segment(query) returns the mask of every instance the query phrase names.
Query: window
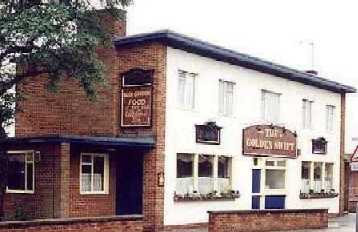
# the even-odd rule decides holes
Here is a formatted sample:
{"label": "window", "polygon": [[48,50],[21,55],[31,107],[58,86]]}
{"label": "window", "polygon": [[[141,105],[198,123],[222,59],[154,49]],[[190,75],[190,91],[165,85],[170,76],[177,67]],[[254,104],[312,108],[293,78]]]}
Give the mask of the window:
{"label": "window", "polygon": [[194,109],[195,105],[195,81],[197,74],[191,73],[184,71],[180,70],[179,72],[178,87],[178,102],[179,106],[185,109]]}
{"label": "window", "polygon": [[301,174],[302,182],[301,193],[320,193],[323,191],[328,192],[333,189],[333,163],[303,161],[302,164]]}
{"label": "window", "polygon": [[286,170],[286,162],[281,160],[266,160],[265,165],[266,163],[265,178],[265,189],[272,190],[280,190],[285,189],[285,185],[286,177],[285,178]]}
{"label": "window", "polygon": [[17,193],[15,192],[24,193],[34,193],[34,183],[35,179],[34,172],[35,172],[34,165],[34,155],[33,151],[10,151],[8,159],[8,179],[7,192]]}
{"label": "window", "polygon": [[326,163],[325,166],[325,188],[328,192],[329,191],[333,189],[333,163]]}
{"label": "window", "polygon": [[205,155],[199,155],[198,171],[198,175],[199,179],[198,180],[198,187],[199,193],[206,194],[213,192],[213,183],[214,185],[213,178],[213,156]]}
{"label": "window", "polygon": [[231,160],[229,157],[219,156],[218,159],[218,180],[217,178],[218,184],[218,192],[227,192],[231,190],[231,185],[230,181],[231,173]]}
{"label": "window", "polygon": [[330,132],[331,131],[333,131],[334,127],[335,110],[335,106],[330,105],[326,105],[326,130]]}
{"label": "window", "polygon": [[310,183],[311,175],[311,162],[303,161],[302,164],[301,175],[302,183],[302,187],[301,192],[304,193],[309,193],[311,182]]}
{"label": "window", "polygon": [[303,112],[302,119],[302,127],[305,129],[311,129],[312,127],[312,109],[313,101],[310,101],[306,99],[303,99],[302,104],[302,114]]}
{"label": "window", "polygon": [[[190,194],[196,192],[200,194],[208,194],[216,192],[219,193],[226,193],[231,191],[231,157],[209,155],[197,154],[177,154],[177,169],[176,190],[176,194]],[[216,170],[216,173],[213,172]]]}
{"label": "window", "polygon": [[108,194],[108,156],[105,154],[81,154],[81,173],[80,177],[81,185],[81,194]]}
{"label": "window", "polygon": [[280,94],[264,90],[262,90],[262,119],[268,122],[277,123],[279,122],[280,118]]}
{"label": "window", "polygon": [[193,192],[194,178],[193,180],[194,159],[194,155],[192,154],[177,154],[177,172],[176,189],[176,193],[180,194],[184,194],[191,193]]}
{"label": "window", "polygon": [[232,82],[225,81],[221,80],[219,80],[219,113],[225,116],[231,116],[233,115],[234,95],[234,85],[236,85]]}
{"label": "window", "polygon": [[314,178],[313,180],[314,192],[321,192],[322,186],[322,163],[320,162],[315,162],[314,165]]}

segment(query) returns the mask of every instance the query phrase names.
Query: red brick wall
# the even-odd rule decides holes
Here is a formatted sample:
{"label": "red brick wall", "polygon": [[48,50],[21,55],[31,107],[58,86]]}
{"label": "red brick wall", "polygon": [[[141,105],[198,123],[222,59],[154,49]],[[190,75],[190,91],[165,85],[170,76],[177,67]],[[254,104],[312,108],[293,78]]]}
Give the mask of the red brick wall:
{"label": "red brick wall", "polygon": [[[118,134],[154,134],[156,141],[156,147],[144,156],[144,217],[145,221],[149,223],[153,230],[160,230],[163,225],[164,215],[164,187],[157,186],[157,178],[159,173],[164,173],[164,158],[165,136],[165,130],[166,78],[166,47],[160,44],[149,44],[141,46],[117,49],[119,67],[116,73],[123,73],[133,68],[154,69],[153,92],[153,113],[152,128],[147,130],[139,129],[121,129],[119,126],[119,118],[120,108],[116,107],[115,119],[117,119],[117,124]],[[120,93],[120,85],[116,85],[118,86],[117,92]],[[119,106],[119,102],[115,105]]]}
{"label": "red brick wall", "polygon": [[[107,82],[107,86],[98,86],[98,98],[96,102],[90,102],[87,98],[79,83],[73,80],[63,80],[60,84],[58,93],[49,93],[46,89],[47,79],[45,75],[27,79],[25,82],[18,86],[18,90],[24,95],[25,100],[17,104],[23,110],[16,114],[16,136],[20,137],[29,136],[52,135],[64,134],[67,135],[94,135],[113,136],[117,134],[116,125],[117,119],[115,114],[118,100],[118,96],[116,90],[118,90],[118,69],[115,56],[115,52],[113,48],[98,48],[98,53],[99,57],[105,65],[105,77]],[[117,36],[125,36],[125,22],[109,20],[111,17],[105,17],[105,26]]]}
{"label": "red brick wall", "polygon": [[319,229],[328,227],[328,210],[316,209],[318,210],[278,210],[272,211],[268,210],[254,211],[256,210],[248,211],[209,212],[209,232],[233,232],[231,231],[240,232],[255,232],[292,230],[305,229]]}
{"label": "red brick wall", "polygon": [[60,220],[28,222],[8,223],[0,223],[0,232],[58,232],[62,231],[77,232],[84,232],[82,231],[91,232],[139,232],[143,231],[143,223],[140,219],[112,218],[90,218],[86,219],[76,219]]}
{"label": "red brick wall", "polygon": [[[35,194],[28,194],[10,193],[5,195],[4,205],[5,217],[6,219],[13,220],[15,216],[16,209],[21,210],[24,216],[25,216],[29,219],[36,218],[46,218],[54,216],[56,205],[55,199],[59,196],[57,195],[58,183],[58,172],[56,172],[56,164],[58,163],[59,155],[59,145],[46,145],[44,146],[23,146],[20,150],[36,150],[41,152],[41,161],[35,163]],[[13,148],[9,148],[9,150],[16,150]],[[19,150],[19,146],[15,149]]]}
{"label": "red brick wall", "polygon": [[108,194],[100,194],[80,195],[80,154],[81,150],[84,152],[88,151],[88,149],[81,148],[71,149],[70,176],[70,201],[69,206],[70,210],[69,215],[71,217],[85,217],[104,216],[115,215],[115,205],[116,189],[116,163],[113,155],[109,154],[109,189]]}

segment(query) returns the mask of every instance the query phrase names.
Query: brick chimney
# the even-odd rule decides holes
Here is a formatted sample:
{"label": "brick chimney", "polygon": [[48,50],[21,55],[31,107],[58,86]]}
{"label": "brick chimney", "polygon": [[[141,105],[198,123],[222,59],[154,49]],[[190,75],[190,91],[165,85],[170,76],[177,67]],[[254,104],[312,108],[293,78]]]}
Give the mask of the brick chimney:
{"label": "brick chimney", "polygon": [[126,36],[126,11],[118,9],[111,12],[107,11],[109,10],[105,10],[101,9],[103,10],[97,10],[97,14],[99,15],[101,25],[105,28],[107,32],[109,32],[112,36],[121,37]]}

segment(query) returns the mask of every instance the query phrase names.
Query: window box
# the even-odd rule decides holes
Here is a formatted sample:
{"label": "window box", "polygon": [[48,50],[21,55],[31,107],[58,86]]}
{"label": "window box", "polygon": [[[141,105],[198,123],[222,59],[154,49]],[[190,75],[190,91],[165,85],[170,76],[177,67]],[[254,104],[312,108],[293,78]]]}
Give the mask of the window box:
{"label": "window box", "polygon": [[174,194],[174,201],[178,202],[193,201],[217,201],[230,200],[234,200],[240,197],[240,195],[239,191],[231,190],[226,193],[222,193],[218,194],[219,193],[214,192],[206,194],[197,194],[199,193],[187,194],[182,195],[180,194]]}
{"label": "window box", "polygon": [[324,191],[319,193],[315,193],[311,191],[309,192],[311,193],[300,193],[300,199],[312,199],[329,198],[334,198],[338,196],[338,193],[335,193],[334,189],[333,189],[328,192],[324,192]]}

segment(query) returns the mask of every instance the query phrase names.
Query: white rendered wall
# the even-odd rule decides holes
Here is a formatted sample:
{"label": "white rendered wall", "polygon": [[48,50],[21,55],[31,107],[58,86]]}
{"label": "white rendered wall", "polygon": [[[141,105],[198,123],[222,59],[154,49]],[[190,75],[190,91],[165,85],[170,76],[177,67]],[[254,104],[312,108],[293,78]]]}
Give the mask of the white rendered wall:
{"label": "white rendered wall", "polygon": [[[301,161],[318,161],[334,163],[334,188],[339,191],[339,175],[340,117],[340,95],[310,86],[221,62],[172,48],[167,48],[167,81],[165,167],[165,190],[164,221],[165,225],[172,225],[204,222],[208,222],[207,210],[222,210],[251,209],[251,179],[253,164],[252,157],[242,156],[242,129],[250,125],[266,123],[261,120],[261,90],[264,89],[281,93],[281,125],[298,133],[298,147],[301,151],[301,155],[296,159],[287,159],[286,208],[329,208],[329,213],[337,213],[339,209],[339,198],[306,200],[300,200],[299,195],[301,184]],[[233,156],[232,167],[232,189],[240,191],[241,197],[233,201],[174,202],[173,198],[176,180],[176,153],[219,154]],[[195,110],[183,110],[178,107],[177,98],[178,69],[199,74],[196,81],[196,105]],[[235,90],[234,117],[223,117],[218,114],[218,93],[219,79],[236,82]],[[221,145],[203,145],[195,142],[195,124],[201,124],[213,119],[218,125],[223,127]],[[302,98],[313,100],[313,130],[301,130],[302,120]],[[311,154],[311,139],[324,136],[328,141],[328,153],[324,155]],[[325,105],[336,105],[336,112],[333,132],[327,133],[325,129]]]}

